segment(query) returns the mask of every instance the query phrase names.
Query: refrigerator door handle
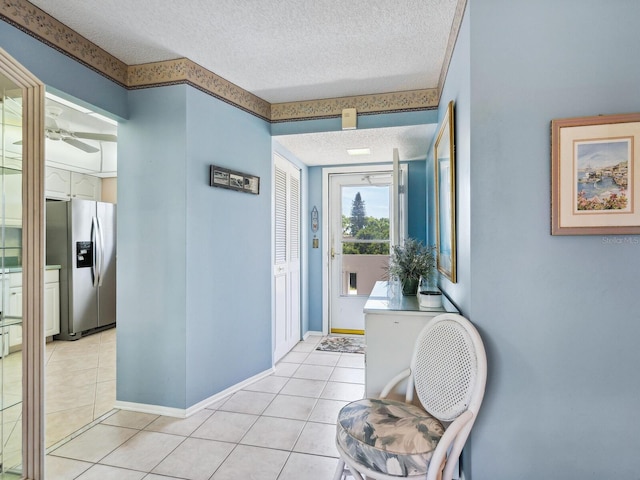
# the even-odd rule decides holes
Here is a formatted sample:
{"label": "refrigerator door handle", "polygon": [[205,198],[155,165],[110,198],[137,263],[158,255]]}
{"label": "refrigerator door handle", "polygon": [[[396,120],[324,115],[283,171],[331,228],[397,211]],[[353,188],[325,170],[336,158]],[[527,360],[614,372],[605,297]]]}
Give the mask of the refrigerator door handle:
{"label": "refrigerator door handle", "polygon": [[102,223],[99,217],[97,219],[98,231],[98,235],[100,242],[98,254],[99,254],[99,279],[98,286],[102,286],[103,282],[104,258],[104,238],[102,226]]}
{"label": "refrigerator door handle", "polygon": [[93,272],[93,286],[97,287],[99,283],[99,269],[97,259],[98,261],[98,249],[99,247],[97,243],[98,229],[97,217],[92,217],[92,221],[91,240],[94,247],[93,250],[93,264],[92,268]]}

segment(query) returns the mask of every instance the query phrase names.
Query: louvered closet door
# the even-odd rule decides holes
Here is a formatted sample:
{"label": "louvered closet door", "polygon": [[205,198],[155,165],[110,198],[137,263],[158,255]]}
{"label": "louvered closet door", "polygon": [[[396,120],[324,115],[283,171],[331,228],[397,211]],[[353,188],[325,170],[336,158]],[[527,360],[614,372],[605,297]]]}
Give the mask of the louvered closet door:
{"label": "louvered closet door", "polygon": [[280,359],[293,348],[300,339],[300,200],[301,196],[300,187],[300,171],[292,164],[276,154],[274,160],[274,318],[274,362]]}

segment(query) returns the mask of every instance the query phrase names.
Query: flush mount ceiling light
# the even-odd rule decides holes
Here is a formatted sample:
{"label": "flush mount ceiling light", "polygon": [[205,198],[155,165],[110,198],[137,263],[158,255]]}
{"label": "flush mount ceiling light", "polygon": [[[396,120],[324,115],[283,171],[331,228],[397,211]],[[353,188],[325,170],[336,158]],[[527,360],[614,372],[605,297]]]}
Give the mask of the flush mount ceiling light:
{"label": "flush mount ceiling light", "polygon": [[371,153],[370,148],[350,148],[352,149],[347,149],[347,153],[352,156],[365,155],[370,155]]}

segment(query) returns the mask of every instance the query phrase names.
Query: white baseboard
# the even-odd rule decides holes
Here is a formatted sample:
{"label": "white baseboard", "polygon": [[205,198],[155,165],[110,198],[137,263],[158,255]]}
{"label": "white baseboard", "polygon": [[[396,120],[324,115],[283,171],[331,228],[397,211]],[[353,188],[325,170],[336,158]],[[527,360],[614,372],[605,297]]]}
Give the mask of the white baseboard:
{"label": "white baseboard", "polygon": [[305,341],[307,340],[309,336],[324,336],[324,334],[322,332],[318,331],[309,331],[304,334],[303,339]]}
{"label": "white baseboard", "polygon": [[275,369],[273,367],[260,373],[207,398],[196,404],[185,409],[167,407],[158,405],[119,401],[117,399],[113,407],[118,409],[180,418],[186,418],[225,398],[242,389],[274,373]]}

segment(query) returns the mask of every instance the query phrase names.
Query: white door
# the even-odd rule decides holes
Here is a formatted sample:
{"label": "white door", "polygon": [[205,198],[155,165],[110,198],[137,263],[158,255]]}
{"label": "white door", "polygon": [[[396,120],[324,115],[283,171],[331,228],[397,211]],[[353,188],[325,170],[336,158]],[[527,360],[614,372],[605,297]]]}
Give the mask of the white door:
{"label": "white door", "polygon": [[353,174],[334,174],[329,177],[329,333],[364,334],[364,319],[363,308],[376,281],[386,280],[392,231],[396,222],[393,215],[394,195],[392,168],[387,171],[366,172]]}
{"label": "white door", "polygon": [[280,156],[274,155],[274,164],[274,295],[274,363],[280,359],[293,348],[300,339],[300,200],[301,196],[300,187],[300,171],[292,164]]}

